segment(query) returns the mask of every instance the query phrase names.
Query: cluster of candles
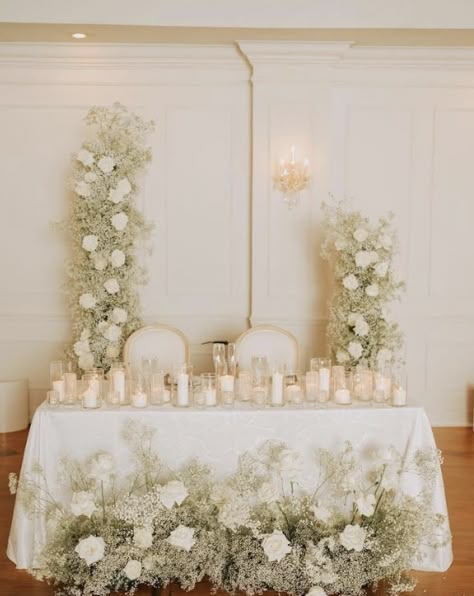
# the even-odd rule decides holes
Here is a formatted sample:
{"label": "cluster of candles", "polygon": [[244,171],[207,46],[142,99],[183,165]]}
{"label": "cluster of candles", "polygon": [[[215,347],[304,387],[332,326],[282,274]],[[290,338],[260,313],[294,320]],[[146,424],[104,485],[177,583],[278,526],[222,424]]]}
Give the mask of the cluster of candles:
{"label": "cluster of candles", "polygon": [[153,357],[142,358],[140,366],[130,368],[119,362],[113,364],[107,375],[99,368],[88,370],[79,381],[71,368],[60,361],[52,362],[50,367],[52,390],[48,392],[48,400],[51,405],[72,405],[80,403],[84,409],[95,409],[100,407],[104,401],[111,407],[130,405],[137,408],[168,405],[179,407],[198,407],[233,406],[236,401],[261,407],[270,406],[275,407],[325,404],[330,401],[340,405],[349,405],[355,400],[366,402],[371,401],[399,406],[406,406],[406,378],[401,370],[392,371],[388,365],[374,371],[360,367],[350,372],[342,366],[333,366],[328,358],[312,358],[309,372],[289,371],[284,365],[270,365],[266,356],[254,356],[251,361],[251,370],[238,369],[234,345],[214,344],[213,355],[215,372],[193,376],[193,365],[186,363],[174,367],[171,373],[160,370],[158,360]]}

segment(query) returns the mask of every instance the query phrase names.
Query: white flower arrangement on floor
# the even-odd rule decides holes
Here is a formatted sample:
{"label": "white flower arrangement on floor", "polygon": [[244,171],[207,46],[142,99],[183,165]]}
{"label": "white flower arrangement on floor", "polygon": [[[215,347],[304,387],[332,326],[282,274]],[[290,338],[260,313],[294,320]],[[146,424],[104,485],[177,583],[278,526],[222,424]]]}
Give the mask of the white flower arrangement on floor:
{"label": "white flower arrangement on floor", "polygon": [[111,363],[119,357],[125,338],[141,326],[139,303],[136,285],[145,282],[145,271],[138,265],[136,256],[137,242],[149,232],[150,228],[135,205],[135,199],[138,189],[138,178],[151,158],[150,148],[145,145],[145,136],[153,130],[153,124],[128,111],[124,106],[117,103],[110,107],[92,107],[86,117],[86,123],[94,129],[95,135],[92,140],[84,142],[74,159],[72,185],[74,196],[70,216],[62,227],[72,239],[73,257],[68,266],[70,307],[73,320],[73,342],[67,351],[68,357],[77,362],[80,369],[87,370],[93,367],[109,368]]}
{"label": "white flower arrangement on floor", "polygon": [[[431,513],[432,488],[440,472],[440,456],[435,450],[417,452],[412,461],[404,462],[394,448],[374,449],[370,457],[358,453],[346,442],[340,452],[314,451],[313,471],[304,474],[302,457],[282,443],[270,442],[240,457],[237,472],[223,481],[217,481],[209,468],[194,460],[174,474],[164,467],[152,449],[153,429],[128,420],[123,435],[134,455],[135,469],[130,475],[120,479],[113,457],[105,453],[95,454],[84,462],[63,461],[62,478],[67,478],[70,491],[65,503],[49,492],[40,468],[22,476],[18,488],[18,499],[29,511],[48,516],[48,538],[33,574],[56,586],[60,595],[102,596],[121,589],[132,593],[140,584],[162,588],[173,581],[188,590],[206,578],[215,589],[253,594],[269,589],[290,594],[316,596],[333,595],[358,596],[382,582],[387,596],[412,590],[415,582],[407,572],[419,556],[420,543],[437,547],[449,541],[444,517]],[[417,474],[420,490],[416,497],[402,493],[403,474]]]}
{"label": "white flower arrangement on floor", "polygon": [[335,206],[323,204],[325,237],[322,247],[322,256],[333,263],[336,284],[329,315],[328,336],[333,359],[338,364],[353,367],[363,363],[372,367],[395,362],[402,343],[402,335],[398,324],[390,319],[389,304],[400,296],[405,284],[396,279],[393,270],[393,261],[397,246],[395,233],[391,225],[392,216],[382,218],[375,224],[358,212],[346,208],[342,202]]}

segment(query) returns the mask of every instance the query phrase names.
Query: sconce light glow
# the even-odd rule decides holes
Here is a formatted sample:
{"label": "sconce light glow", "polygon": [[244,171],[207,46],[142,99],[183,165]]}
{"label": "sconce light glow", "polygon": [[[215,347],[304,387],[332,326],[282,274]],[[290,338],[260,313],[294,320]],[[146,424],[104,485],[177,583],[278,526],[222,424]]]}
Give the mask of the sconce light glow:
{"label": "sconce light glow", "polygon": [[294,207],[298,200],[300,191],[307,188],[310,180],[309,169],[309,162],[307,158],[302,161],[296,160],[296,155],[295,146],[293,145],[290,150],[290,159],[281,159],[278,165],[276,174],[274,177],[274,182],[275,186],[283,195],[284,200],[290,209]]}
{"label": "sconce light glow", "polygon": [[73,33],[72,36],[75,39],[83,39],[87,37],[88,36],[84,33],[78,32],[77,33]]}

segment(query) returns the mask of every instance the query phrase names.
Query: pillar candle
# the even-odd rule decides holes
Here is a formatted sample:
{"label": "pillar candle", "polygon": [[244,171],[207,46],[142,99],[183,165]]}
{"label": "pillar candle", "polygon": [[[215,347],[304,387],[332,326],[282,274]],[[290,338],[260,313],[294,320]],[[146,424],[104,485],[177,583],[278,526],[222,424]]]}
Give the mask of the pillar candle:
{"label": "pillar candle", "polygon": [[215,388],[208,388],[203,391],[204,398],[204,402],[206,406],[216,406],[217,404],[217,392]]}
{"label": "pillar candle", "polygon": [[57,391],[59,395],[59,402],[63,402],[65,398],[65,384],[64,380],[56,380],[58,381],[53,381],[52,386],[53,386],[53,390]]}
{"label": "pillar candle", "polygon": [[392,400],[392,404],[395,406],[402,406],[406,405],[406,390],[401,387],[395,387],[393,391]]}
{"label": "pillar candle", "polygon": [[178,377],[177,388],[177,406],[189,406],[189,390],[188,386],[189,378],[188,374],[184,373],[180,373]]}
{"label": "pillar candle", "polygon": [[222,392],[233,392],[234,390],[234,377],[231,375],[224,375],[219,377],[220,384],[220,388]]}
{"label": "pillar candle", "polygon": [[321,368],[319,371],[319,387],[320,391],[327,392],[329,391],[330,381],[330,370],[327,368]]}
{"label": "pillar candle", "polygon": [[133,393],[131,397],[132,405],[137,408],[143,408],[147,406],[147,397],[146,393],[141,391],[136,391],[138,392]]}
{"label": "pillar candle", "polygon": [[82,404],[84,408],[97,408],[98,404],[98,398],[97,393],[93,387],[90,384],[88,388],[82,395]]}
{"label": "pillar candle", "polygon": [[283,377],[282,373],[278,372],[274,372],[272,376],[272,384],[271,401],[271,405],[278,406],[283,405]]}
{"label": "pillar candle", "polygon": [[335,392],[334,397],[334,401],[339,404],[346,405],[351,403],[351,398],[350,391],[347,389],[337,389]]}
{"label": "pillar candle", "polygon": [[120,401],[121,403],[125,402],[125,375],[124,371],[120,370],[116,370],[112,372],[112,380],[113,390],[119,393],[120,397]]}
{"label": "pillar candle", "polygon": [[288,401],[291,404],[297,404],[295,405],[302,403],[303,399],[303,395],[301,389],[298,385],[288,385],[286,388],[287,395]]}

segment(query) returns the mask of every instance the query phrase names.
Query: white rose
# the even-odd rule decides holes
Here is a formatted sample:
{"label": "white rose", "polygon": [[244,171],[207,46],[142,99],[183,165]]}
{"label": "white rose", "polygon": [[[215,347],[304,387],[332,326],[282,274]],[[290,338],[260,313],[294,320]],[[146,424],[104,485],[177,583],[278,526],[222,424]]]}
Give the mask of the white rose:
{"label": "white rose", "polygon": [[115,307],[112,312],[112,319],[115,323],[120,324],[124,323],[126,322],[128,318],[128,314],[126,310],[118,307]]}
{"label": "white rose", "polygon": [[337,251],[341,251],[345,249],[347,245],[347,243],[344,239],[340,238],[338,238],[335,242],[335,247]]}
{"label": "white rose", "polygon": [[85,181],[91,183],[95,182],[97,179],[97,175],[93,172],[87,172],[84,177]]}
{"label": "white rose", "polygon": [[183,501],[187,498],[188,492],[185,486],[181,481],[174,480],[169,482],[165,485],[160,488],[160,494],[159,494],[161,503],[168,509],[170,509],[175,505],[173,504],[181,505]]}
{"label": "white rose", "polygon": [[155,563],[153,556],[147,556],[142,560],[143,568],[148,571],[152,571],[154,567]]}
{"label": "white rose", "polygon": [[90,470],[88,476],[100,482],[108,482],[113,474],[114,468],[114,464],[113,459],[111,455],[106,453],[100,453],[93,459],[90,466]]}
{"label": "white rose", "polygon": [[364,268],[368,267],[372,262],[372,256],[371,252],[367,251],[360,251],[356,253],[355,258],[356,265],[359,267]]}
{"label": "white rose", "polygon": [[118,231],[120,231],[124,230],[127,225],[128,221],[128,216],[123,212],[119,212],[121,213],[116,214],[111,218],[111,222],[114,228]]}
{"label": "white rose", "polygon": [[353,235],[355,239],[359,242],[363,242],[367,239],[368,235],[368,232],[363,228],[358,228],[354,233]]}
{"label": "white rose", "polygon": [[325,523],[328,523],[332,515],[332,512],[327,508],[323,506],[314,506],[313,509],[312,508],[315,518]]}
{"label": "white rose", "polygon": [[355,501],[358,509],[361,514],[367,517],[372,516],[375,510],[376,499],[373,493],[365,495],[360,495]]}
{"label": "white rose", "polygon": [[109,344],[106,349],[106,353],[107,357],[111,358],[115,358],[119,356],[120,350],[119,346],[116,344]]}
{"label": "white rose", "polygon": [[90,348],[88,339],[82,339],[74,343],[73,348],[74,352],[77,356],[81,356],[83,354],[90,352]]}
{"label": "white rose", "polygon": [[392,245],[392,238],[387,234],[383,234],[379,239],[379,241],[382,247],[388,250]]}
{"label": "white rose", "polygon": [[120,291],[120,287],[116,279],[114,278],[110,278],[112,279],[108,279],[104,284],[104,287],[109,294],[115,294],[119,292]]}
{"label": "white rose", "polygon": [[257,495],[259,500],[265,503],[269,504],[278,501],[280,497],[280,493],[278,489],[273,482],[267,482],[262,484],[258,490]]}
{"label": "white rose", "polygon": [[125,262],[125,254],[121,249],[116,249],[112,251],[110,259],[111,262],[113,267],[117,268],[122,266]]}
{"label": "white rose", "polygon": [[387,274],[388,268],[388,263],[382,261],[375,266],[374,270],[376,275],[379,277],[383,278]]}
{"label": "white rose", "polygon": [[98,245],[98,240],[96,236],[94,235],[87,235],[83,237],[82,245],[83,249],[89,252],[95,251]]}
{"label": "white rose", "polygon": [[97,537],[90,535],[88,538],[80,540],[74,550],[78,554],[80,558],[84,559],[89,567],[103,558],[105,550],[105,542],[101,537]]}
{"label": "white rose", "polygon": [[358,524],[354,525],[346,525],[346,526],[343,532],[339,534],[339,540],[343,547],[347,550],[353,550],[357,552],[362,552],[366,536],[366,530]]}
{"label": "white rose", "polygon": [[140,548],[148,548],[152,546],[153,540],[153,534],[152,530],[148,527],[140,527],[138,528],[134,528],[134,544]]}
{"label": "white rose", "polygon": [[124,196],[125,196],[130,193],[130,192],[132,188],[128,178],[124,177],[118,182],[117,186],[117,190]]}
{"label": "white rose", "polygon": [[361,317],[356,321],[354,330],[355,330],[356,335],[363,337],[367,336],[369,331],[369,326],[368,324],[363,317]]}
{"label": "white rose", "polygon": [[277,468],[279,472],[282,476],[286,476],[288,479],[293,480],[298,476],[302,468],[302,464],[299,453],[293,450],[287,448],[280,451],[279,459],[277,464]]}
{"label": "white rose", "polygon": [[372,263],[377,263],[379,260],[379,256],[377,252],[375,251],[370,251],[369,254],[371,258]]}
{"label": "white rose", "polygon": [[90,152],[87,150],[83,149],[78,152],[77,156],[77,160],[81,162],[84,165],[88,167],[92,166],[94,162],[94,155]]}
{"label": "white rose", "polygon": [[318,586],[315,586],[310,589],[306,595],[307,596],[327,596],[327,595],[326,591],[322,588]]}
{"label": "white rose", "polygon": [[123,199],[124,198],[122,193],[117,189],[110,189],[108,197],[109,200],[116,204],[120,203]]}
{"label": "white rose", "polygon": [[102,172],[107,174],[113,171],[113,170],[115,166],[115,161],[112,157],[108,156],[104,156],[99,160],[98,165],[98,166]]}
{"label": "white rose", "polygon": [[70,507],[73,514],[77,516],[83,515],[90,518],[93,512],[97,509],[95,503],[94,496],[92,493],[85,491],[81,491],[79,492],[74,492],[72,496],[71,503]]}
{"label": "white rose", "polygon": [[75,192],[81,197],[85,198],[89,198],[91,195],[91,189],[89,184],[85,181],[80,180],[82,181],[77,182],[75,186]]}
{"label": "white rose", "polygon": [[195,543],[194,536],[194,529],[181,525],[179,525],[176,529],[172,531],[166,541],[167,542],[175,547],[183,549],[189,552]]}
{"label": "white rose", "polygon": [[348,361],[349,360],[349,356],[348,355],[345,351],[341,350],[338,350],[336,354],[336,359],[338,363],[343,363]]}
{"label": "white rose", "polygon": [[352,274],[348,274],[350,275],[345,276],[343,280],[343,285],[346,289],[351,290],[356,290],[359,286],[359,282],[356,276]]}
{"label": "white rose", "polygon": [[115,342],[118,341],[121,336],[122,332],[121,328],[118,326],[114,324],[110,324],[107,328],[104,333],[104,337],[111,342]]}
{"label": "white rose", "polygon": [[389,465],[393,464],[398,461],[400,457],[397,451],[393,445],[385,446],[380,448],[376,450],[375,454],[375,458],[380,465]]}
{"label": "white rose", "polygon": [[379,288],[377,284],[372,284],[368,286],[367,286],[365,290],[366,295],[370,297],[374,297],[378,296],[379,292]]}
{"label": "white rose", "polygon": [[96,270],[101,271],[105,269],[107,265],[107,260],[103,255],[99,254],[98,254],[94,256],[94,265]]}
{"label": "white rose", "polygon": [[281,530],[274,530],[272,534],[268,535],[263,539],[262,544],[263,549],[269,561],[281,561],[292,549],[288,540]]}
{"label": "white rose", "polygon": [[140,561],[134,560],[129,560],[127,564],[123,570],[128,579],[133,581],[139,578],[141,574],[142,570],[142,565]]}
{"label": "white rose", "polygon": [[80,296],[79,301],[80,306],[85,309],[91,309],[95,307],[97,302],[96,298],[91,294],[89,293],[85,293]]}
{"label": "white rose", "polygon": [[99,322],[97,326],[98,331],[103,334],[105,333],[109,325],[109,323],[105,320],[103,320]]}
{"label": "white rose", "polygon": [[348,347],[348,351],[351,356],[356,360],[358,360],[362,355],[363,350],[362,346],[359,342],[355,342],[353,341],[349,343]]}
{"label": "white rose", "polygon": [[348,324],[354,326],[358,320],[363,316],[358,313],[350,313],[348,316]]}
{"label": "white rose", "polygon": [[82,370],[88,370],[93,367],[94,363],[94,358],[93,354],[89,352],[89,353],[80,354],[78,362],[79,366]]}

